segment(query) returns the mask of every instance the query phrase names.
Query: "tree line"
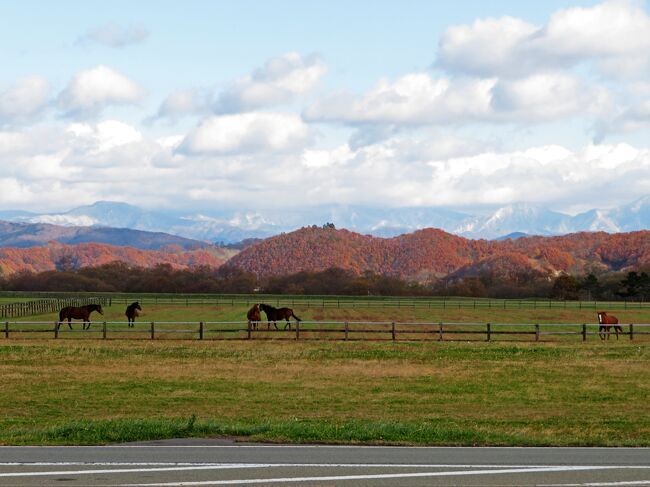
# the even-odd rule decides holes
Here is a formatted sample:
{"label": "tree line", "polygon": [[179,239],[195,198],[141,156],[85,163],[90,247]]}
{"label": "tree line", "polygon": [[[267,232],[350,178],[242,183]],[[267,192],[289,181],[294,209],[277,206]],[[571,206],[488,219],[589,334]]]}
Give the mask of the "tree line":
{"label": "tree line", "polygon": [[259,278],[255,274],[227,265],[216,269],[209,267],[197,267],[190,269],[176,269],[166,263],[149,268],[134,267],[121,262],[114,262],[100,266],[40,272],[20,272],[0,278],[0,289],[15,291],[94,292],[157,293],[213,293],[218,294],[259,293],[302,295],[367,295],[390,296],[458,296],[502,298],[525,298],[530,297],[573,300],[650,300],[650,275],[645,271],[612,272],[598,275],[591,273],[581,276],[562,274],[554,278],[537,278],[497,279],[488,274],[451,280],[441,279],[426,283],[418,283],[367,271],[360,274],[334,267],[320,272],[304,271],[289,275]]}

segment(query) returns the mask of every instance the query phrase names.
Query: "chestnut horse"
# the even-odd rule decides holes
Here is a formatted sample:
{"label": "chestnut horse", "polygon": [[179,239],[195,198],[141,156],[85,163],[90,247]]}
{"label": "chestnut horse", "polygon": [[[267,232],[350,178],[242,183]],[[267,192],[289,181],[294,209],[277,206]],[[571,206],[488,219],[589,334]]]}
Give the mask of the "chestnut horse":
{"label": "chestnut horse", "polygon": [[258,323],[260,320],[261,322],[260,305],[258,304],[254,304],[247,313],[247,317],[249,326],[253,329],[257,329]]}
{"label": "chestnut horse", "polygon": [[610,329],[613,325],[615,331],[617,340],[618,340],[620,331],[622,334],[622,327],[618,324],[619,322],[616,316],[611,315],[607,315],[607,313],[603,311],[597,312],[599,323],[599,335],[602,341],[606,338],[609,339]]}
{"label": "chestnut horse", "polygon": [[71,319],[83,319],[83,329],[85,330],[90,328],[90,314],[95,311],[96,311],[103,315],[104,314],[101,305],[97,304],[91,304],[79,307],[65,307],[60,310],[59,315],[59,321],[57,325],[57,330],[63,321],[67,319],[69,327],[71,330]]}
{"label": "chestnut horse", "polygon": [[[259,306],[261,310],[265,312],[268,322],[273,322],[274,327],[278,329],[276,321],[284,319],[286,322],[284,329],[291,329],[291,325],[290,318],[292,317],[296,319],[297,322],[302,320],[296,316],[291,308],[276,308],[272,306],[265,304],[260,304]],[[267,324],[267,329],[271,328],[270,327],[270,323]]]}
{"label": "chestnut horse", "polygon": [[126,309],[125,314],[128,320],[128,327],[134,327],[135,319],[140,314],[137,312],[142,310],[142,309],[138,302],[132,302]]}

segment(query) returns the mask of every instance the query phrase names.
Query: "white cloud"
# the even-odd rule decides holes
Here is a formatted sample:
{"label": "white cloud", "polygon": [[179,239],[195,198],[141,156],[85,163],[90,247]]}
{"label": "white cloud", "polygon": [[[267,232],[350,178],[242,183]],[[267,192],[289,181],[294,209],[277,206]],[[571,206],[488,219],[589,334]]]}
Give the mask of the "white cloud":
{"label": "white cloud", "polygon": [[92,28],[84,35],[79,38],[77,44],[97,43],[109,47],[116,48],[120,48],[144,42],[148,38],[149,34],[148,30],[141,25],[120,26],[114,23],[109,23]]}
{"label": "white cloud", "polygon": [[208,90],[202,89],[190,89],[177,91],[169,95],[161,104],[156,115],[146,120],[149,122],[165,119],[173,121],[188,115],[197,115],[209,113],[211,110],[212,100],[212,96]]}
{"label": "white cloud", "polygon": [[136,129],[129,125],[116,120],[107,120],[96,124],[84,124],[78,123],[72,124],[66,129],[69,133],[78,138],[84,140],[84,144],[92,147],[92,152],[100,152],[109,150],[122,145],[142,141],[144,136]]}
{"label": "white cloud", "polygon": [[575,77],[559,73],[536,74],[526,78],[511,80],[502,80],[494,78],[472,79],[434,78],[427,73],[408,74],[393,82],[383,80],[367,93],[357,98],[348,94],[338,94],[317,101],[305,110],[305,119],[313,121],[343,122],[357,124],[371,123],[409,125],[444,124],[463,124],[475,122],[520,123],[534,123],[587,114],[599,114],[613,105],[605,88],[591,86]]}
{"label": "white cloud", "polygon": [[570,8],[556,11],[545,26],[535,26],[522,20],[509,17],[478,20],[470,25],[451,26],[441,37],[437,64],[451,71],[483,76],[524,76],[550,69],[561,69],[592,61],[604,72],[617,77],[645,74],[650,60],[650,17],[639,3],[626,0],[609,0],[591,7]]}
{"label": "white cloud", "polygon": [[448,78],[433,78],[426,73],[407,74],[393,83],[383,79],[367,93],[357,98],[349,94],[338,94],[319,100],[305,110],[305,119],[313,121],[340,121],[352,123],[379,123],[422,124],[482,119],[490,112],[491,91],[496,81],[495,79],[454,81]]}
{"label": "white cloud", "polygon": [[262,151],[277,152],[291,151],[302,148],[309,140],[311,134],[308,126],[296,114],[274,113],[247,113],[231,115],[213,116],[203,121],[193,130],[189,133],[181,146],[180,151],[195,154],[230,154],[256,152]]}
{"label": "white cloud", "polygon": [[58,105],[68,116],[75,115],[96,115],[107,106],[114,105],[129,105],[138,103],[144,97],[144,91],[139,85],[124,75],[107,66],[101,65],[94,68],[78,73],[68,84],[58,97]]}
{"label": "white cloud", "polygon": [[50,91],[50,86],[47,80],[39,76],[32,76],[17,81],[15,84],[4,91],[0,92],[0,124],[27,120],[32,118],[43,110],[47,104]]}
{"label": "white cloud", "polygon": [[513,79],[500,80],[496,83],[492,91],[492,107],[494,117],[501,117],[508,122],[516,120],[533,122],[548,120],[555,120],[578,115],[596,115],[604,113],[612,109],[614,105],[612,98],[607,90],[602,87],[591,86],[576,77],[560,73],[539,73],[523,79]]}
{"label": "white cloud", "polygon": [[438,58],[439,64],[450,70],[482,76],[491,76],[507,74],[514,71],[519,73],[529,71],[533,62],[520,53],[521,45],[534,34],[539,31],[537,27],[522,20],[510,17],[478,19],[471,25],[459,25],[448,28],[443,35],[439,43]]}
{"label": "white cloud", "polygon": [[292,52],[279,57],[273,58],[266,62],[263,67],[240,79],[219,95],[214,108],[217,113],[234,113],[287,103],[292,101],[298,96],[309,92],[327,71],[326,67],[319,57],[312,55],[304,57],[297,53]]}
{"label": "white cloud", "polygon": [[[203,122],[182,141],[179,135],[150,140],[135,128],[112,119],[95,124],[70,124],[65,131],[37,132],[0,132],[0,179],[6,183],[7,192],[0,192],[0,205],[4,207],[63,209],[108,198],[142,205],[202,209],[205,205],[290,208],[298,201],[313,204],[357,204],[377,207],[502,205],[520,201],[544,204],[557,208],[575,206],[606,207],[650,193],[650,151],[623,144],[591,145],[575,150],[556,145],[540,145],[517,151],[497,149],[492,144],[422,129],[418,136],[399,134],[382,141],[354,148],[344,144],[329,148],[305,147],[310,132],[297,116],[259,113],[213,117]],[[279,198],[289,190],[291,197]]]}

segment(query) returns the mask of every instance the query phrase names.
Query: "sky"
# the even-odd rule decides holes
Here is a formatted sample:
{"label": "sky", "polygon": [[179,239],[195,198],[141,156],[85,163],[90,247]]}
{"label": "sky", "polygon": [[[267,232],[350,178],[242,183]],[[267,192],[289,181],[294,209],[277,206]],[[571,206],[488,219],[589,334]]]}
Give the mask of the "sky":
{"label": "sky", "polygon": [[322,205],[359,205],[377,208],[438,207],[477,211],[517,203],[537,204],[568,213],[623,205],[650,194],[650,6],[641,0],[577,1],[341,1],[137,1],[89,2],[61,1],[0,2],[0,60],[0,208],[55,212],[101,200],[122,201],[150,209],[194,211],[288,209]]}

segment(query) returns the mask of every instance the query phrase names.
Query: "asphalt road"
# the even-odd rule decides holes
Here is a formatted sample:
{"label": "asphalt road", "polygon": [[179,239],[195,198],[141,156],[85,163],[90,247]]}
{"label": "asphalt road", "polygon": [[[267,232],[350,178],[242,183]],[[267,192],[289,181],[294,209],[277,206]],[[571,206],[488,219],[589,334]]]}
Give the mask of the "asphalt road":
{"label": "asphalt road", "polygon": [[237,444],[221,441],[180,440],[169,442],[98,447],[0,447],[0,486],[109,486],[113,487],[242,485],[353,486],[542,486],[547,487],[592,486],[650,486],[650,449],[610,448],[430,448],[340,446],[285,446]]}

